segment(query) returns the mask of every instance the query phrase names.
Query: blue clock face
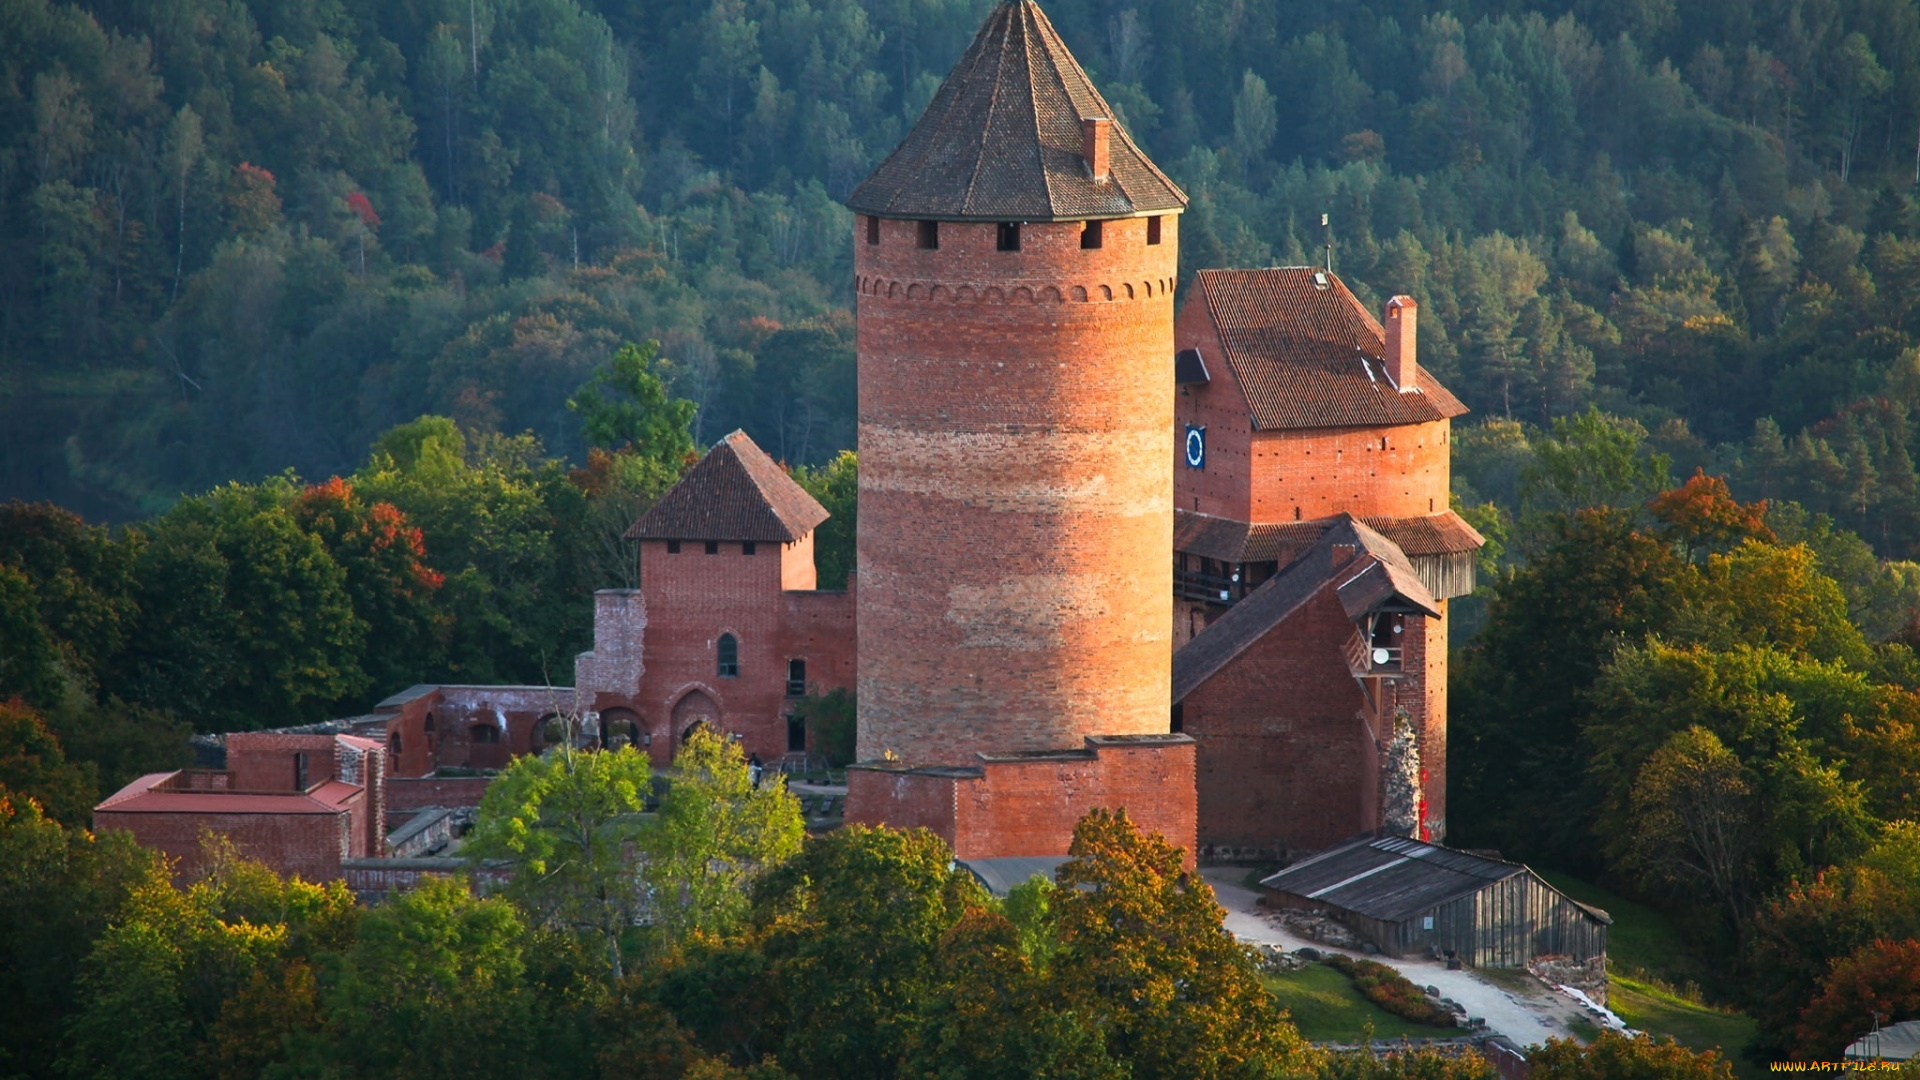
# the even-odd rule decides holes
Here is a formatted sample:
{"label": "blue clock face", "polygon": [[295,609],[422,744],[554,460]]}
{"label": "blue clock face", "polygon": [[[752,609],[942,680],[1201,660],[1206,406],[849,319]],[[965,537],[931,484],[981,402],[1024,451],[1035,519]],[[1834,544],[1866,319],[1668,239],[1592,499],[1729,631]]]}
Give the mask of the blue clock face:
{"label": "blue clock face", "polygon": [[1205,427],[1188,424],[1186,429],[1184,453],[1186,463],[1190,468],[1205,469]]}

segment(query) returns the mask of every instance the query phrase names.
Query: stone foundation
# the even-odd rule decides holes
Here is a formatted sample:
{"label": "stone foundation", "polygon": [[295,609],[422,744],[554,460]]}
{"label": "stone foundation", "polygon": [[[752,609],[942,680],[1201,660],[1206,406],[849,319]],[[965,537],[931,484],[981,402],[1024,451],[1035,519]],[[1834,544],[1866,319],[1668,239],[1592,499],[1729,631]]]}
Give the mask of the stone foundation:
{"label": "stone foundation", "polygon": [[1528,967],[1533,974],[1551,984],[1570,987],[1582,991],[1597,1004],[1606,1007],[1608,1000],[1608,980],[1606,959],[1603,955],[1582,962],[1565,955],[1547,954],[1533,958]]}

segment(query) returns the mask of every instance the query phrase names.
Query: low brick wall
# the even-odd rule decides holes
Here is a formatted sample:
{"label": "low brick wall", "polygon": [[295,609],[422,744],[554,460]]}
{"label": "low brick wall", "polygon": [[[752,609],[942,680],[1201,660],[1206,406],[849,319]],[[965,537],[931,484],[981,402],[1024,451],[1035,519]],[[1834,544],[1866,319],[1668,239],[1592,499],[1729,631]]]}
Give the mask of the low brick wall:
{"label": "low brick wall", "polygon": [[188,881],[202,870],[202,836],[210,833],[230,841],[242,855],[263,861],[283,875],[296,875],[308,881],[325,882],[341,876],[340,868],[355,833],[353,817],[346,809],[336,813],[185,813],[119,812],[109,809],[94,813],[94,830],[124,829],[143,847],[160,852],[171,860],[175,881]]}
{"label": "low brick wall", "polygon": [[477,807],[492,777],[394,777],[386,779],[386,807],[391,812],[413,811],[433,807]]}
{"label": "low brick wall", "polygon": [[1164,836],[1185,851],[1187,866],[1194,866],[1196,802],[1193,741],[1185,736],[1090,737],[1084,750],[979,756],[978,766],[906,768],[871,762],[849,768],[846,823],[930,829],[953,846],[958,859],[1065,855],[1076,823],[1093,809],[1124,809],[1138,827]]}

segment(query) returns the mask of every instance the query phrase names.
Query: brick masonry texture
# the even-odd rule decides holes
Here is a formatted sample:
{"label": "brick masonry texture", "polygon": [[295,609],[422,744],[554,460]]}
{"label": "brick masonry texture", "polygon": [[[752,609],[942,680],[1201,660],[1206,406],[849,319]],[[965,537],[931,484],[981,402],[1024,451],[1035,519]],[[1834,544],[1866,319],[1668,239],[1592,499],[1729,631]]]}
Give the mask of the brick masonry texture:
{"label": "brick masonry texture", "polygon": [[1269,523],[1326,518],[1345,511],[1359,517],[1428,515],[1448,510],[1450,420],[1381,427],[1311,428],[1254,432],[1250,407],[1221,357],[1222,345],[1202,303],[1189,303],[1180,311],[1175,333],[1177,348],[1198,348],[1209,360],[1210,384],[1179,388],[1170,454],[1180,455],[1187,424],[1207,427],[1207,467],[1193,470],[1182,462],[1176,470],[1176,501],[1181,508],[1246,522]]}
{"label": "brick masonry texture", "polygon": [[[378,856],[385,853],[385,751],[376,744],[346,736],[264,733],[238,733],[227,737],[228,768],[223,772],[157,774],[135,782],[152,793],[128,798],[126,789],[94,811],[94,829],[125,829],[137,842],[170,858],[176,879],[186,881],[202,868],[202,840],[209,833],[225,838],[243,854],[262,861],[280,873],[323,882],[341,877],[341,859]],[[297,796],[330,783],[355,785],[333,809]],[[193,809],[153,809],[154,803],[180,797],[163,791],[189,795]],[[296,764],[298,754],[306,754],[304,778]]]}
{"label": "brick masonry texture", "polygon": [[[740,738],[743,750],[771,763],[788,753],[787,717],[795,700],[788,693],[789,661],[802,660],[809,687],[818,691],[852,686],[854,671],[853,593],[816,590],[812,533],[791,544],[759,543],[753,555],[744,554],[740,543],[720,542],[717,554],[707,555],[701,542],[682,542],[679,553],[670,553],[664,540],[641,543],[641,590],[645,595],[647,625],[644,671],[630,699],[620,700],[621,687],[593,686],[595,709],[625,708],[648,739],[656,764],[665,765],[693,726],[701,721]],[[720,675],[718,648],[722,634],[732,634],[738,646],[738,674]]]}
{"label": "brick masonry texture", "polygon": [[[1324,848],[1380,826],[1378,740],[1388,737],[1349,669],[1341,647],[1355,632],[1330,579],[1314,598],[1188,695],[1182,707],[1183,730],[1198,742],[1199,843],[1215,857],[1272,857]],[[1437,843],[1445,833],[1444,627],[1441,621],[1408,615],[1404,637],[1406,677],[1390,688],[1377,716],[1391,719],[1395,706],[1407,708],[1421,740],[1429,832]]]}
{"label": "brick masonry texture", "polygon": [[387,780],[387,807],[391,813],[410,812],[429,807],[461,808],[478,806],[491,777],[406,777],[394,776]]}
{"label": "brick masonry texture", "polygon": [[916,221],[880,220],[880,243],[866,244],[866,218],[856,225],[861,478],[859,536],[860,758],[893,753],[908,764],[967,764],[973,751],[1077,748],[1086,735],[1166,732],[1170,658],[1172,465],[1164,435],[1172,423],[1172,286],[1177,260],[1177,217],[1166,216],[1160,245],[1146,244],[1146,219],[1108,220],[1098,249],[1082,249],[1080,223],[1024,224],[1018,251],[999,251],[994,223],[940,223],[938,250],[919,248]]}
{"label": "brick masonry texture", "polygon": [[[711,555],[700,538],[681,540],[674,552],[664,539],[640,543],[640,589],[600,591],[595,598],[595,648],[576,657],[574,687],[418,686],[383,703],[395,777],[429,778],[442,768],[502,769],[515,755],[543,751],[556,735],[555,719],[570,713],[583,717],[575,740],[606,745],[638,743],[658,766],[666,766],[691,729],[703,723],[739,739],[744,751],[772,763],[789,753],[788,716],[798,696],[789,692],[790,661],[802,662],[808,689],[820,692],[854,685],[854,591],[817,591],[812,532],[792,542],[758,542],[718,541]],[[473,805],[472,797],[455,781],[442,803],[412,786],[402,798],[412,805]],[[719,640],[728,633],[736,640],[735,673],[721,674]]]}
{"label": "brick masonry texture", "polygon": [[201,837],[208,832],[230,840],[241,853],[264,862],[283,875],[297,875],[309,881],[328,881],[340,877],[341,859],[367,853],[353,844],[355,824],[350,813],[286,815],[266,814],[175,814],[125,813],[108,810],[95,812],[95,830],[120,829],[130,831],[141,846],[160,852],[173,861],[176,880],[187,881],[201,869]]}
{"label": "brick masonry texture", "polygon": [[952,845],[958,858],[1065,855],[1076,823],[1093,809],[1124,809],[1141,830],[1161,835],[1185,851],[1188,866],[1194,865],[1195,759],[1193,741],[1175,735],[1137,744],[1090,739],[1088,749],[1010,760],[977,759],[971,768],[949,767],[918,770],[871,764],[849,770],[848,823],[927,828]]}
{"label": "brick masonry texture", "polygon": [[[1407,618],[1401,679],[1373,714],[1340,649],[1354,629],[1329,592],[1228,665],[1183,702],[1183,729],[1199,741],[1200,843],[1216,857],[1265,857],[1323,847],[1379,825],[1379,748],[1396,704],[1410,712],[1421,746],[1427,836],[1439,842],[1446,829],[1446,653],[1444,620]],[[1209,364],[1210,383],[1179,388],[1173,436],[1183,440],[1187,424],[1207,427],[1206,468],[1176,467],[1176,504],[1182,509],[1258,525],[1323,520],[1345,512],[1361,518],[1419,518],[1448,510],[1450,419],[1361,427],[1303,427],[1256,432],[1250,403],[1236,379],[1207,306],[1196,298],[1182,308],[1175,323],[1176,348],[1198,348]],[[1177,645],[1195,637],[1222,608],[1186,601],[1178,608],[1173,628]]]}

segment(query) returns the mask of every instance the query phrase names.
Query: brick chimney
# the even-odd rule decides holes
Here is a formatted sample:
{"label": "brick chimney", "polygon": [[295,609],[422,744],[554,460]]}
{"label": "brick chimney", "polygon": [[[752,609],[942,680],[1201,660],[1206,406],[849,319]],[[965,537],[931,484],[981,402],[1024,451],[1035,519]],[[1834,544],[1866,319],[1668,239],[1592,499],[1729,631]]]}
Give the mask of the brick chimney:
{"label": "brick chimney", "polygon": [[1385,365],[1388,378],[1401,393],[1416,392],[1417,303],[1409,296],[1397,295],[1386,304],[1383,321],[1385,332]]}
{"label": "brick chimney", "polygon": [[1097,182],[1106,182],[1110,176],[1110,159],[1109,150],[1112,121],[1107,118],[1088,117],[1081,120],[1083,131],[1083,155],[1088,165],[1093,179]]}

